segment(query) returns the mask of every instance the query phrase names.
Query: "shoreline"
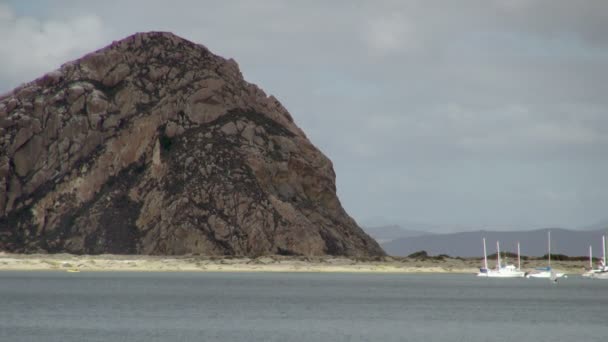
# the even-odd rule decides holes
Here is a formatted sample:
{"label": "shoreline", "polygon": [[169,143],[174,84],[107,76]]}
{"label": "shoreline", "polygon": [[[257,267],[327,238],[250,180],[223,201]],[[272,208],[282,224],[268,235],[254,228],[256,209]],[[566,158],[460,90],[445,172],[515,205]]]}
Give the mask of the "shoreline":
{"label": "shoreline", "polygon": [[[48,254],[18,254],[0,253],[0,271],[53,271],[102,272],[256,272],[279,273],[285,272],[296,273],[366,273],[389,274],[477,274],[482,258],[425,258],[385,257],[371,260],[363,260],[340,257],[306,257],[264,256],[256,258],[240,257],[169,256],[125,255],[112,255],[108,254],[96,255]],[[554,263],[555,270],[561,272],[574,275],[583,273],[586,263],[579,261],[560,261]],[[537,259],[522,262],[522,270],[530,271],[537,267],[545,267],[545,260]]]}

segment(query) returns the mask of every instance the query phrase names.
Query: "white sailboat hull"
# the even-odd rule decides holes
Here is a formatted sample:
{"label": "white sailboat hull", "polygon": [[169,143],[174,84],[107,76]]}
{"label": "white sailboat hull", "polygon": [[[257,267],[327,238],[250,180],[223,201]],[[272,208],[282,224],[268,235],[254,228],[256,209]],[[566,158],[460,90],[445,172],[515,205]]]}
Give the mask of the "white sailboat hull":
{"label": "white sailboat hull", "polygon": [[543,272],[533,273],[526,275],[527,278],[537,278],[548,279],[559,278],[564,277],[565,273],[555,272],[554,271],[553,276],[550,271],[541,271]]}
{"label": "white sailboat hull", "polygon": [[497,278],[523,278],[525,274],[524,272],[507,272],[491,271],[489,272],[481,272],[477,274],[478,277]]}
{"label": "white sailboat hull", "polygon": [[525,276],[525,272],[522,271],[516,268],[512,265],[508,265],[499,269],[481,269],[477,276],[481,277],[496,278],[521,278]]}
{"label": "white sailboat hull", "polygon": [[596,279],[608,279],[608,270],[604,271],[600,270],[595,269],[597,270],[592,270],[587,272],[581,275],[584,277]]}
{"label": "white sailboat hull", "polygon": [[608,280],[608,272],[600,272],[602,273],[597,273],[593,274],[591,278],[596,279],[603,279]]}

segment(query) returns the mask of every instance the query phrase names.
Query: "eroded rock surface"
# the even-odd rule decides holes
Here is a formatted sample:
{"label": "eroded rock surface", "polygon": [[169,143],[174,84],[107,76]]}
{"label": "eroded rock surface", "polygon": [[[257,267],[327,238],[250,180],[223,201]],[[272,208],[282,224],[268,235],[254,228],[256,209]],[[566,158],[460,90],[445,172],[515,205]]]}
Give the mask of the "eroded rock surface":
{"label": "eroded rock surface", "polygon": [[215,55],[205,48],[169,33],[153,32],[136,34],[70,63],[0,98],[0,250],[15,252],[44,252],[150,254],[258,255],[269,254],[370,256],[383,254],[381,248],[359,228],[343,209],[336,195],[335,176],[330,160],[311,144],[279,101],[243,79],[236,62]]}

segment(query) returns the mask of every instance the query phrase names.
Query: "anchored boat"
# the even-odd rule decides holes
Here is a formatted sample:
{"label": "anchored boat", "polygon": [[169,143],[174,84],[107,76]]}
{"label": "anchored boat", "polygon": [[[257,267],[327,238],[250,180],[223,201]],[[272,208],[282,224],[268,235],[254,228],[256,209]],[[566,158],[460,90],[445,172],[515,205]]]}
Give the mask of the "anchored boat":
{"label": "anchored boat", "polygon": [[485,238],[483,238],[484,262],[484,267],[480,268],[480,272],[476,276],[482,277],[505,278],[519,278],[524,277],[525,273],[521,271],[520,266],[520,253],[519,242],[518,245],[518,266],[516,267],[511,264],[502,265],[500,255],[500,245],[498,240],[496,245],[497,249],[497,261],[495,269],[489,269],[488,266],[486,244]]}
{"label": "anchored boat", "polygon": [[551,235],[549,230],[548,233],[548,266],[540,268],[536,268],[536,271],[531,273],[526,274],[526,278],[542,278],[555,280],[565,276],[565,274],[560,272],[556,272],[552,269],[551,262]]}
{"label": "anchored boat", "polygon": [[[592,268],[588,271],[581,275],[584,277],[599,279],[608,279],[608,266],[606,263],[606,239],[605,234],[602,238],[602,246],[603,254],[599,264],[597,268]],[[590,267],[592,264],[592,250],[590,245]]]}

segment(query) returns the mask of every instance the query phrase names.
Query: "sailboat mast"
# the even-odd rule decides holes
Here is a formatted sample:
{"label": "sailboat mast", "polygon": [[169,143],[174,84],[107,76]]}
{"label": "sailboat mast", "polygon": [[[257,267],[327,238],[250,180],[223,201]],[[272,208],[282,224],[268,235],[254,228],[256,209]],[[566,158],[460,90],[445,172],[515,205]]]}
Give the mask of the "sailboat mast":
{"label": "sailboat mast", "polygon": [[500,255],[500,251],[499,242],[498,240],[496,244],[497,246],[497,269],[500,269],[501,268]]}
{"label": "sailboat mast", "polygon": [[517,246],[518,262],[518,270],[522,269],[521,268],[520,265],[521,267],[520,251],[520,244],[521,243],[517,242]]}
{"label": "sailboat mast", "polygon": [[602,242],[603,256],[603,266],[606,267],[606,239],[605,234],[602,238]]}
{"label": "sailboat mast", "polygon": [[488,269],[487,253],[486,246],[486,240],[487,239],[483,238],[483,243],[484,261],[484,266],[487,271]]}
{"label": "sailboat mast", "polygon": [[551,235],[549,230],[548,233],[548,266],[551,267]]}

